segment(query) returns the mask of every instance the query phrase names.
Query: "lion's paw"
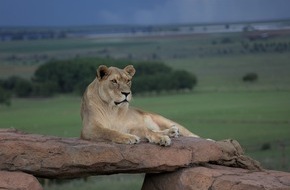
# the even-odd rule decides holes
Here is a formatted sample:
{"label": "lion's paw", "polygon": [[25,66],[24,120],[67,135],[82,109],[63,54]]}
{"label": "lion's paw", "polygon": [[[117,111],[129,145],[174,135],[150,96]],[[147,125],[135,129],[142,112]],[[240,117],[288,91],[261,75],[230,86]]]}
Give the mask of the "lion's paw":
{"label": "lion's paw", "polygon": [[171,137],[175,138],[179,136],[179,128],[174,125],[169,129],[168,133],[169,137]]}
{"label": "lion's paw", "polygon": [[170,140],[169,136],[165,135],[163,136],[161,136],[159,140],[158,144],[162,146],[169,146],[171,143],[171,138]]}
{"label": "lion's paw", "polygon": [[153,135],[152,133],[151,135],[146,137],[147,138],[149,142],[157,144],[163,146],[169,146],[171,143],[171,138],[170,140],[169,136],[165,135],[155,134]]}
{"label": "lion's paw", "polygon": [[136,144],[140,142],[140,138],[137,136],[135,135],[131,135],[130,134],[126,135],[126,137],[124,139],[124,143],[127,144]]}

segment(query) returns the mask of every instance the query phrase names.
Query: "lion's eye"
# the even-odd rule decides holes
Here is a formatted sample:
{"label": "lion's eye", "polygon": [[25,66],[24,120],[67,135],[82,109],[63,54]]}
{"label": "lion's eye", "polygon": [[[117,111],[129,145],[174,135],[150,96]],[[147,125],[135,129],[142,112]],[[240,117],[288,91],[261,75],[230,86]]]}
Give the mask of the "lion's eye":
{"label": "lion's eye", "polygon": [[118,80],[114,79],[110,81],[114,84],[117,84],[117,81]]}
{"label": "lion's eye", "polygon": [[131,82],[131,80],[127,80],[127,84],[130,84]]}

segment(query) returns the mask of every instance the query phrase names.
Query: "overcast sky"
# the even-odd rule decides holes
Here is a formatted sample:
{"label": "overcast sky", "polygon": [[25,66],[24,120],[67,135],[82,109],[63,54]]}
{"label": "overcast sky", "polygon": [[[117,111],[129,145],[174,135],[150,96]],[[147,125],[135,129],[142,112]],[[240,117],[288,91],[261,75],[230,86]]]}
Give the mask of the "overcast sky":
{"label": "overcast sky", "polygon": [[194,23],[234,21],[247,21],[256,20],[281,19],[290,18],[290,0],[0,0],[0,26],[60,26],[117,24],[144,24],[149,25],[158,24],[181,23]]}

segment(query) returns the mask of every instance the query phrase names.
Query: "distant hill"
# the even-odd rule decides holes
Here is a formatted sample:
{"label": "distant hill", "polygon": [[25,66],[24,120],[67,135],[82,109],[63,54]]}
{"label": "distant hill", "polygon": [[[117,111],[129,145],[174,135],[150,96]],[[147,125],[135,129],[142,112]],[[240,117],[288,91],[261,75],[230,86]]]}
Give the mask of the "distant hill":
{"label": "distant hill", "polygon": [[279,30],[290,30],[290,19],[285,20],[279,20],[257,21],[252,22],[218,23],[209,23],[187,24],[154,25],[112,25],[92,26],[88,26],[60,27],[4,27],[0,28],[0,41],[28,40],[51,39],[74,38],[84,38],[117,37],[123,36],[127,37],[146,36],[152,36],[156,35],[158,36],[182,34],[191,34],[214,33],[240,32],[247,31]]}

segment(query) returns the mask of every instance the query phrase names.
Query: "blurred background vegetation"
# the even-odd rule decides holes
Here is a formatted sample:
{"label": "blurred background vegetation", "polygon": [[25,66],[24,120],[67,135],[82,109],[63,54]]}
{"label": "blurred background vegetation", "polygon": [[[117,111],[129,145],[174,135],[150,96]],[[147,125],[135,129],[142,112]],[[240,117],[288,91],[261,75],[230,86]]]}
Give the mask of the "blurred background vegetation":
{"label": "blurred background vegetation", "polygon": [[[200,136],[217,140],[232,138],[238,140],[244,148],[246,153],[261,162],[265,168],[286,171],[290,171],[290,35],[290,30],[286,29],[277,30],[254,30],[251,23],[243,23],[240,32],[228,32],[235,24],[220,24],[221,32],[216,32],[212,25],[174,25],[143,27],[125,27],[115,26],[116,32],[126,28],[127,34],[101,35],[91,36],[92,31],[101,30],[97,27],[53,28],[6,28],[0,30],[0,128],[14,128],[28,132],[67,137],[78,137],[81,129],[81,120],[79,115],[81,95],[87,85],[94,79],[97,67],[102,64],[112,66],[123,67],[128,64],[133,64],[137,71],[133,81],[133,88],[134,97],[132,105],[143,109],[161,114],[178,122]],[[91,189],[99,188],[114,189],[126,188],[140,189],[144,175],[114,175],[110,177],[104,176],[92,177],[85,181],[81,179],[72,181],[58,181],[46,186],[46,189]],[[279,25],[288,26],[290,21],[286,20],[267,23],[254,23],[268,26]],[[183,33],[186,26],[187,32]]]}

